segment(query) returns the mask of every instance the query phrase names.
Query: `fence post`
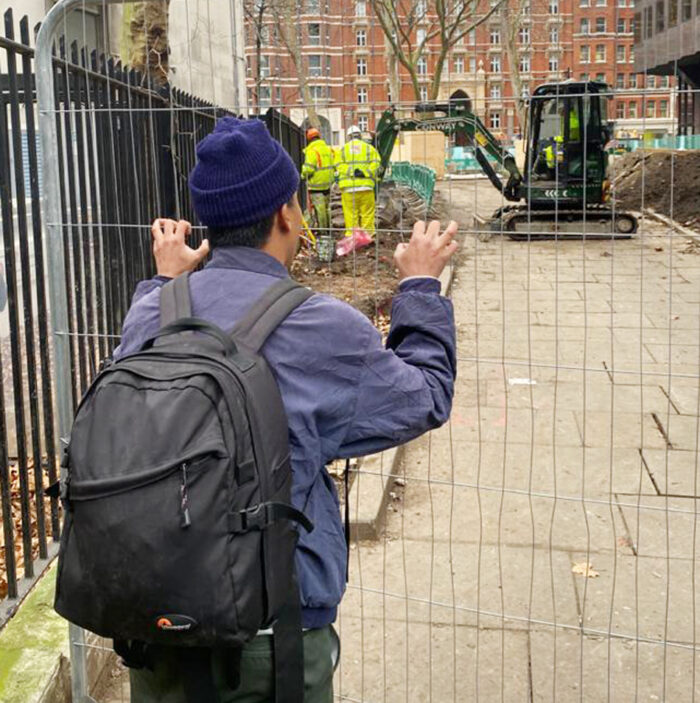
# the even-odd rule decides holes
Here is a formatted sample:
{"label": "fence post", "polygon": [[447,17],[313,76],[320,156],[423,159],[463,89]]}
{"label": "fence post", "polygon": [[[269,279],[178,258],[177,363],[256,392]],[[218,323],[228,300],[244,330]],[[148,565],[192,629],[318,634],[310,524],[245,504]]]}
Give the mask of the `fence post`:
{"label": "fence post", "polygon": [[[71,372],[67,296],[65,285],[65,256],[62,233],[58,137],[55,116],[55,97],[53,67],[53,48],[59,24],[73,8],[99,5],[104,0],[60,0],[49,11],[43,21],[36,40],[35,64],[36,68],[36,84],[43,166],[43,184],[42,207],[47,236],[46,246],[51,255],[46,257],[49,292],[51,326],[53,335],[58,433],[58,452],[67,442],[73,415],[71,391]],[[95,703],[89,695],[85,643],[85,631],[70,623],[69,630],[72,699],[74,703]],[[124,0],[105,0],[110,3],[119,2]]]}

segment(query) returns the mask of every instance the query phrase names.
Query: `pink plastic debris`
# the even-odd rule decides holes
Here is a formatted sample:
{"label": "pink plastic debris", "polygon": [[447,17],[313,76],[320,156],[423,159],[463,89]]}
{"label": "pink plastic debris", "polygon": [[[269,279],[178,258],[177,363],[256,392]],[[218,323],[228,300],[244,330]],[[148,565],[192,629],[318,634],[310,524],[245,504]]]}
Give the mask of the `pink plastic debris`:
{"label": "pink plastic debris", "polygon": [[355,228],[352,235],[349,237],[345,237],[336,245],[336,256],[341,257],[367,246],[373,242],[372,238],[364,229]]}

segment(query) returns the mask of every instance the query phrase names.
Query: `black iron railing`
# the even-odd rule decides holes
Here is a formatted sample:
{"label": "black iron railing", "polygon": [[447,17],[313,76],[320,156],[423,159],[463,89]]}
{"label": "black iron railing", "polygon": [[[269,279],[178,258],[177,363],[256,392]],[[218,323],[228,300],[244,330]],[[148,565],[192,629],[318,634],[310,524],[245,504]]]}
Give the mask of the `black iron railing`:
{"label": "black iron railing", "polygon": [[[149,222],[156,216],[183,218],[196,222],[189,200],[187,177],[195,162],[195,146],[228,111],[170,86],[154,89],[143,76],[112,59],[74,45],[57,47],[54,62],[55,104],[62,202],[60,223],[64,245],[71,367],[71,393],[74,408],[104,359],[118,343],[121,325],[137,282],[153,275]],[[0,625],[36,575],[36,558],[44,565],[54,553],[60,530],[58,500],[45,498],[45,487],[58,477],[54,411],[55,405],[45,257],[52,254],[46,250],[40,205],[41,177],[37,135],[38,121],[30,26],[26,17],[19,22],[19,38],[15,38],[15,21],[11,9],[5,13],[5,36],[0,38],[0,51],[5,51],[7,71],[0,71],[0,203],[3,275],[0,286],[6,286],[7,308],[0,312],[0,501],[3,547],[0,553]],[[272,111],[264,118],[273,136],[280,140],[300,167],[304,133],[286,117]]]}

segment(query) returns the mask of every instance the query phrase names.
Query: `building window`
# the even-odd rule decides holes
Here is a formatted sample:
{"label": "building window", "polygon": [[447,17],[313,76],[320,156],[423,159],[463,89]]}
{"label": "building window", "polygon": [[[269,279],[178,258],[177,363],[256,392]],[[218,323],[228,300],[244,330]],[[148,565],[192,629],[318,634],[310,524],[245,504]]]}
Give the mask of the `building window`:
{"label": "building window", "polygon": [[531,56],[528,54],[522,54],[519,59],[519,71],[522,73],[530,73],[531,69]]}
{"label": "building window", "polygon": [[668,88],[669,86],[669,77],[667,76],[660,76],[660,87],[663,88]]}
{"label": "building window", "polygon": [[626,58],[625,45],[617,45],[616,50],[616,59],[617,63],[625,63]]}
{"label": "building window", "polygon": [[656,87],[656,80],[654,75],[647,75],[646,80],[646,85],[648,88],[652,88],[652,89]]}
{"label": "building window", "polygon": [[585,8],[590,7],[590,0],[579,0],[579,7]]}
{"label": "building window", "polygon": [[549,14],[554,15],[558,15],[559,13],[559,4],[558,0],[549,0]]}
{"label": "building window", "polygon": [[633,20],[633,30],[634,41],[637,45],[641,42],[642,36],[642,22],[641,13],[635,13]]}
{"label": "building window", "polygon": [[[665,29],[665,0],[659,0],[656,4],[655,29],[656,33],[662,33]],[[651,8],[648,8],[649,14],[651,14]]]}
{"label": "building window", "polygon": [[616,89],[620,90],[624,89],[624,80],[625,74],[619,72],[616,76]]}
{"label": "building window", "polygon": [[420,86],[419,92],[420,96],[420,100],[423,102],[427,102],[428,98],[428,88],[425,86]]}
{"label": "building window", "polygon": [[319,55],[308,55],[309,77],[320,77],[322,74],[322,57]]}
{"label": "building window", "polygon": [[489,40],[491,45],[499,45],[501,41],[500,29],[491,27],[489,35]]}
{"label": "building window", "polygon": [[476,73],[476,58],[472,56],[472,57],[469,58],[469,73],[474,74]]}
{"label": "building window", "polygon": [[656,114],[655,115],[655,110],[656,106],[655,101],[651,100],[648,100],[646,106],[646,117],[652,119],[650,118],[655,118]]}
{"label": "building window", "polygon": [[470,45],[475,45],[476,43],[476,31],[477,30],[473,29],[468,32],[466,36],[467,38],[467,43]]}
{"label": "building window", "polygon": [[320,24],[316,23],[310,23],[308,26],[308,32],[309,44],[313,46],[318,46],[321,42],[321,31]]}
{"label": "building window", "polygon": [[630,102],[628,108],[628,112],[629,118],[637,118],[637,103],[635,102]]}
{"label": "building window", "polygon": [[666,100],[660,100],[659,103],[659,117],[662,118],[667,118],[668,116],[668,101]]}
{"label": "building window", "polygon": [[549,40],[551,45],[558,45],[560,40],[559,26],[551,26],[549,32]]}
{"label": "building window", "polygon": [[356,62],[357,70],[357,76],[367,76],[367,60],[363,58],[359,58]]}
{"label": "building window", "polygon": [[606,46],[603,44],[597,44],[595,50],[595,59],[596,63],[606,63]]}
{"label": "building window", "polygon": [[626,22],[624,18],[619,18],[617,21],[617,32],[618,34],[622,34],[626,33]]}
{"label": "building window", "polygon": [[606,77],[605,73],[599,73],[597,74],[596,75],[596,81],[603,83],[606,83]]}
{"label": "building window", "polygon": [[501,56],[497,54],[490,57],[490,71],[496,73],[501,73]]}
{"label": "building window", "polygon": [[580,60],[579,58],[580,63],[590,63],[590,46],[586,45],[581,45],[580,48]]}
{"label": "building window", "polygon": [[616,118],[619,119],[624,119],[625,117],[625,104],[622,102],[618,102],[616,106]]}
{"label": "building window", "polygon": [[633,63],[634,63],[634,55],[635,49],[634,51],[634,46],[630,46],[629,49],[629,53],[628,62]]}
{"label": "building window", "polygon": [[268,86],[260,86],[258,96],[258,107],[270,107],[271,103],[271,88]]}
{"label": "building window", "polygon": [[629,88],[636,89],[637,87],[637,74],[630,74],[629,77]]}
{"label": "building window", "polygon": [[420,57],[416,65],[417,73],[420,75],[427,75],[427,59],[424,57]]}
{"label": "building window", "polygon": [[366,30],[358,30],[356,33],[356,45],[359,47],[365,47],[367,44],[367,35]]}
{"label": "building window", "polygon": [[589,73],[585,72],[580,74],[580,80],[583,82],[587,82],[589,79]]}
{"label": "building window", "polygon": [[365,115],[358,116],[358,128],[363,132],[368,131],[369,125],[369,117]]}
{"label": "building window", "polygon": [[583,35],[588,35],[590,31],[590,20],[586,18],[582,18],[580,22],[580,33]]}
{"label": "building window", "polygon": [[318,15],[320,12],[320,0],[306,0],[305,4],[306,8],[306,14]]}
{"label": "building window", "polygon": [[525,45],[529,45],[531,41],[531,31],[529,26],[525,26],[520,28],[518,32],[518,39],[520,44]]}
{"label": "building window", "polygon": [[649,7],[644,8],[644,13],[643,18],[644,28],[643,30],[645,39],[648,39],[652,37],[653,33],[652,19],[653,7],[649,6]]}
{"label": "building window", "polygon": [[596,7],[606,7],[607,5],[607,0],[596,0]]}
{"label": "building window", "polygon": [[368,91],[366,87],[359,87],[357,93],[357,102],[360,104],[366,104],[368,101]]}
{"label": "building window", "polygon": [[500,84],[491,84],[489,90],[490,98],[498,100],[502,98],[502,89]]}
{"label": "building window", "polygon": [[626,7],[626,0],[617,0],[617,6],[620,7]]}
{"label": "building window", "polygon": [[454,60],[454,72],[458,74],[464,73],[464,56],[457,56]]}
{"label": "building window", "polygon": [[692,0],[681,0],[682,4],[681,13],[681,17],[682,21],[686,21],[692,18]]}
{"label": "building window", "polygon": [[420,29],[417,29],[416,38],[418,47],[419,46],[424,42],[426,37],[426,30],[422,28],[418,28]]}
{"label": "building window", "polygon": [[310,86],[310,92],[311,96],[314,101],[323,100],[326,96],[325,86]]}
{"label": "building window", "polygon": [[424,18],[427,12],[427,0],[417,0],[415,5],[416,11],[416,16],[420,19]]}
{"label": "building window", "polygon": [[260,55],[260,63],[259,70],[260,78],[269,78],[270,74],[270,57],[266,55]]}
{"label": "building window", "polygon": [[489,113],[489,125],[491,129],[500,129],[501,125],[501,115],[499,111],[494,111]]}
{"label": "building window", "polygon": [[559,68],[559,57],[555,55],[551,55],[549,58],[549,71],[552,72],[558,72]]}
{"label": "building window", "polygon": [[355,7],[355,15],[358,17],[363,17],[363,18],[367,16],[367,6],[365,0],[356,0]]}
{"label": "building window", "polygon": [[668,26],[673,27],[677,25],[678,19],[678,0],[670,0],[669,5],[669,9]]}
{"label": "building window", "polygon": [[605,17],[599,17],[597,18],[596,19],[596,33],[605,33],[606,29],[606,21]]}

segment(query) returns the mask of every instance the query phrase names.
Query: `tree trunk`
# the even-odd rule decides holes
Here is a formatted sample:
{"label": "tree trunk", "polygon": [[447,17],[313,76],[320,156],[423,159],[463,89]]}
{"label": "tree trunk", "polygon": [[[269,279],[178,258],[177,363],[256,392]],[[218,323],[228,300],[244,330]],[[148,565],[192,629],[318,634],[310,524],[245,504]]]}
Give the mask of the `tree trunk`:
{"label": "tree trunk", "polygon": [[301,44],[299,36],[302,25],[299,18],[295,13],[296,7],[296,0],[280,0],[276,18],[276,24],[280,37],[288,50],[296,71],[299,90],[309,124],[320,130],[321,125],[312,100],[303,56],[301,50]]}
{"label": "tree trunk", "polygon": [[522,94],[522,80],[520,72],[520,53],[518,43],[519,33],[522,23],[522,9],[516,6],[515,11],[511,14],[505,5],[501,14],[501,33],[509,66],[509,72],[511,80],[514,104],[520,132],[525,129],[526,112]]}
{"label": "tree trunk", "polygon": [[169,63],[168,30],[169,0],[148,0],[125,7],[122,55],[122,62],[149,78],[157,87],[168,83]]}

